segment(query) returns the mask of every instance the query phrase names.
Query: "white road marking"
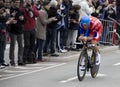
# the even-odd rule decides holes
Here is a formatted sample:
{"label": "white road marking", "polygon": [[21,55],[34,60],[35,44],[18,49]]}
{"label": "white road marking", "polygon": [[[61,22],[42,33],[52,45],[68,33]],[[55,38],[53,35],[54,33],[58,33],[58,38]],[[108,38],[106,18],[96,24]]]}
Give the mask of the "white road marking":
{"label": "white road marking", "polygon": [[11,76],[15,74],[2,74],[1,76],[0,74],[0,78],[7,76]]}
{"label": "white road marking", "polygon": [[50,69],[58,67],[66,64],[67,63],[63,63],[59,64],[52,66],[44,68],[43,68],[29,72],[24,73],[12,76],[0,79],[1,80],[5,80],[14,78],[26,75],[38,72]]}
{"label": "white road marking", "polygon": [[22,67],[18,66],[14,68],[23,69],[38,69],[43,68],[38,66],[39,67]]}
{"label": "white road marking", "polygon": [[[60,83],[66,83],[74,80],[77,79],[77,76],[64,80],[60,81]],[[98,74],[97,77],[104,77],[108,75],[102,74]],[[90,74],[86,74],[86,76],[92,76]]]}
{"label": "white road marking", "polygon": [[69,79],[60,81],[60,83],[66,83],[74,80],[77,79],[77,76],[70,78]]}
{"label": "white road marking", "polygon": [[29,66],[37,66],[46,65],[44,66],[54,65],[58,63],[46,63],[48,62],[44,63],[42,65],[42,63],[30,64],[26,64]]}
{"label": "white road marking", "polygon": [[19,70],[21,71],[10,70],[6,70],[3,72],[12,73],[16,73],[25,72],[29,72],[26,70],[23,71]]}
{"label": "white road marking", "polygon": [[[100,73],[96,76],[99,77],[104,77],[108,75],[104,74],[100,74]],[[91,74],[86,74],[86,76],[91,76]]]}
{"label": "white road marking", "polygon": [[114,66],[119,66],[120,65],[120,61],[119,63],[114,64]]}

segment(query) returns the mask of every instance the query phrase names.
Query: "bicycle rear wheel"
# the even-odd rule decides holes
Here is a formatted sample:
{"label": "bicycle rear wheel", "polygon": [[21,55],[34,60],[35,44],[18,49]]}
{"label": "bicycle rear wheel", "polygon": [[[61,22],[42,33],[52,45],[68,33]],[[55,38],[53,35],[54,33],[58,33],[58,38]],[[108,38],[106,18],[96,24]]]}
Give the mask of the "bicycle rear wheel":
{"label": "bicycle rear wheel", "polygon": [[99,70],[100,64],[98,65],[97,66],[95,60],[96,62],[96,57],[95,52],[93,52],[91,58],[92,67],[91,68],[91,74],[92,78],[95,78],[97,75]]}
{"label": "bicycle rear wheel", "polygon": [[87,57],[84,50],[82,50],[78,60],[77,70],[77,74],[79,81],[82,81],[84,79],[86,72],[87,66],[87,62],[86,58],[87,60],[86,56]]}

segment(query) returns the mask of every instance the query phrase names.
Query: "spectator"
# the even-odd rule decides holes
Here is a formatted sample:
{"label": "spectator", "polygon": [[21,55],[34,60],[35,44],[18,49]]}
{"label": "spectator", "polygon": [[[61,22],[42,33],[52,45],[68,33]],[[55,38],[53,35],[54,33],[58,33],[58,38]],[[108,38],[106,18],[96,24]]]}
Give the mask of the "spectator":
{"label": "spectator", "polygon": [[[116,12],[115,8],[116,8],[115,2],[111,3],[113,4],[109,4],[105,7],[104,18],[105,20],[109,21],[110,20],[109,17],[114,18],[112,19],[116,19]],[[110,28],[111,30],[110,25],[114,26],[112,24],[114,23],[111,22],[108,24],[103,23],[104,27],[103,25],[103,31],[101,41],[104,42],[108,41],[107,36],[108,38],[109,32],[110,30],[111,32]]]}
{"label": "spectator", "polygon": [[24,46],[23,59],[24,63],[35,63],[35,58],[33,50],[34,50],[35,45],[36,33],[36,29],[35,31],[36,27],[36,22],[35,18],[39,16],[39,12],[37,10],[35,5],[33,5],[35,6],[31,5],[31,1],[25,3],[25,7],[22,9],[24,13],[25,22],[24,27]]}
{"label": "spectator", "polygon": [[63,18],[57,23],[57,26],[56,30],[57,28],[56,39],[56,46],[59,52],[66,52],[68,51],[63,48],[63,44],[62,41],[63,43],[63,39],[62,36],[63,38],[62,32],[63,34],[64,24],[65,26],[64,22],[64,18],[65,16],[64,12],[65,6],[61,3],[63,3],[63,0],[59,0],[58,3],[57,8],[58,6],[58,12],[57,10],[58,14]]}
{"label": "spectator", "polygon": [[105,11],[105,15],[104,19],[105,19],[109,20],[108,16],[114,19],[116,19],[116,2],[114,1],[106,7]]}
{"label": "spectator", "polygon": [[68,34],[69,20],[68,21],[69,17],[69,10],[71,6],[70,1],[68,0],[60,0],[59,3],[58,7],[59,9],[59,14],[62,15],[63,19],[62,17],[62,20],[58,23],[61,27],[58,28],[57,33],[58,31],[58,36],[56,37],[58,37],[57,41],[58,49],[60,52],[65,52],[68,50],[65,50],[67,40]]}
{"label": "spectator", "polygon": [[56,31],[57,23],[59,20],[57,12],[57,5],[56,1],[51,0],[53,1],[50,2],[50,9],[48,11],[48,18],[55,17],[57,18],[57,21],[54,21],[48,24],[47,27],[47,37],[45,42],[44,49],[43,50],[44,54],[48,54],[49,52],[47,51],[50,51],[50,55],[53,56],[57,56],[55,57],[59,56],[59,55],[55,53],[55,47],[56,43],[55,45],[56,41]]}
{"label": "spectator", "polygon": [[100,7],[99,18],[100,19],[104,19],[105,15],[104,17],[105,14],[105,11],[108,7],[108,3],[109,5],[108,0],[101,0],[101,3],[99,9]]}
{"label": "spectator", "polygon": [[20,2],[21,1],[15,1],[13,6],[11,7],[10,12],[11,16],[10,21],[9,19],[7,23],[10,25],[11,30],[10,28],[10,32],[9,30],[11,40],[10,45],[10,49],[9,54],[10,62],[11,66],[15,66],[16,65],[15,62],[15,57],[14,53],[15,49],[15,44],[17,40],[18,46],[18,62],[17,60],[19,66],[20,65],[24,65],[23,61],[22,57],[23,59],[23,31],[24,17],[23,13],[21,12],[19,8]]}
{"label": "spectator", "polygon": [[94,11],[91,15],[96,17],[99,18],[99,14],[102,8],[101,4],[99,0],[92,0],[91,2],[95,9],[95,13]]}
{"label": "spectator", "polygon": [[[76,49],[76,43],[75,45],[76,41],[76,40],[79,28],[79,14],[80,6],[78,5],[73,5],[71,9],[70,10],[70,26],[68,32],[68,36],[67,45],[68,49],[71,49],[71,47],[73,51],[74,50]],[[71,46],[70,47],[70,45],[71,45]]]}
{"label": "spectator", "polygon": [[46,28],[47,24],[53,22],[51,21],[55,21],[58,20],[54,17],[48,18],[48,14],[47,13],[50,8],[49,2],[50,3],[49,1],[44,1],[43,4],[42,9],[39,11],[40,15],[37,19],[37,30],[36,34],[37,40],[34,52],[35,52],[35,55],[38,49],[38,56],[37,60],[41,62],[44,62],[45,61],[42,57],[43,45],[46,39]]}
{"label": "spectator", "polygon": [[95,10],[91,3],[89,4],[90,3],[86,0],[78,0],[72,4],[79,4],[81,6],[80,13],[82,16],[89,15],[91,15]]}
{"label": "spectator", "polygon": [[5,63],[4,56],[6,44],[6,22],[8,18],[7,14],[8,15],[7,9],[5,9],[3,2],[0,2],[0,69],[6,67],[4,66],[9,66],[7,65],[9,64]]}
{"label": "spectator", "polygon": [[65,15],[64,18],[63,22],[64,20],[64,24],[63,31],[61,32],[63,36],[60,38],[64,39],[62,40],[63,48],[63,50],[65,46],[66,48],[67,39],[68,35],[69,21],[69,11],[71,7],[72,3],[70,0],[63,0],[62,5],[63,3],[63,7],[65,7],[64,10],[62,10],[63,15]]}

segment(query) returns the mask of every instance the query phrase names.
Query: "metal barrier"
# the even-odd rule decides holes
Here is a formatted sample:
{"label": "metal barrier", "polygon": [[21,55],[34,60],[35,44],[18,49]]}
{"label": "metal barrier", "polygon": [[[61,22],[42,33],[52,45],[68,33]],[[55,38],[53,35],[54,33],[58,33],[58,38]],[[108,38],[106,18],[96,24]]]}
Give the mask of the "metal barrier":
{"label": "metal barrier", "polygon": [[115,22],[110,20],[102,20],[101,18],[101,21],[103,25],[103,29],[102,36],[100,42],[100,44],[102,44],[115,45],[116,43],[116,33]]}

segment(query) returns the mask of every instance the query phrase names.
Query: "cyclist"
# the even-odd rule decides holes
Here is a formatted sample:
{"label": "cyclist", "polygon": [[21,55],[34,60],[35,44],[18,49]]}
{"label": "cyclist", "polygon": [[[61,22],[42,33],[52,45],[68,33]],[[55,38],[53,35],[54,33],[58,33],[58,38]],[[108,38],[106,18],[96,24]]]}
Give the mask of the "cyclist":
{"label": "cyclist", "polygon": [[80,35],[78,39],[80,41],[90,41],[92,45],[93,43],[95,45],[94,48],[96,55],[96,65],[99,65],[100,63],[100,55],[97,44],[98,44],[99,41],[102,33],[102,28],[103,28],[102,24],[99,19],[95,18],[97,17],[87,16],[82,16],[81,20],[80,21]]}

